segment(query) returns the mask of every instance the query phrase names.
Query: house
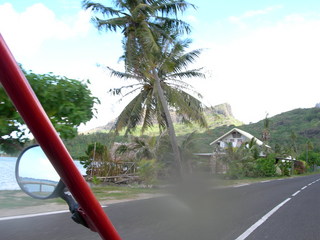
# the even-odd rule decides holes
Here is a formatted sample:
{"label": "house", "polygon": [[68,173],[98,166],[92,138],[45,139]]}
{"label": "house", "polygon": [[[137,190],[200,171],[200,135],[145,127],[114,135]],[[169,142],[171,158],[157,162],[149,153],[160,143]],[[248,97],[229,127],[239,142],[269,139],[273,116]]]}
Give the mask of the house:
{"label": "house", "polygon": [[212,142],[210,144],[211,146],[215,146],[222,150],[226,148],[232,143],[232,147],[240,147],[243,143],[247,143],[254,139],[256,144],[259,146],[265,146],[269,148],[271,148],[267,145],[266,145],[260,140],[249,133],[244,131],[237,128],[233,128],[233,129],[229,131]]}
{"label": "house", "polygon": [[212,142],[210,144],[214,148],[210,161],[211,169],[213,173],[225,173],[228,167],[227,165],[221,162],[217,161],[217,158],[222,155],[225,154],[225,149],[231,145],[234,149],[235,148],[242,146],[240,145],[247,144],[253,140],[257,146],[261,147],[259,155],[262,157],[266,156],[265,152],[264,152],[262,147],[270,148],[271,147],[267,145],[257,138],[249,133],[244,131],[237,128],[234,128],[229,131]]}

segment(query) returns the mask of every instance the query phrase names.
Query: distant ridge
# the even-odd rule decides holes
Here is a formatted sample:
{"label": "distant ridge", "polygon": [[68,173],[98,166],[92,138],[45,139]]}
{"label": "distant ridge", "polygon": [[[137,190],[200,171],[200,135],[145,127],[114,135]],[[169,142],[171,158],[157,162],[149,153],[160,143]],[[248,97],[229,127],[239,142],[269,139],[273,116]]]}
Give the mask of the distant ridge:
{"label": "distant ridge", "polygon": [[[242,122],[234,118],[231,107],[231,105],[227,103],[223,103],[212,107],[205,108],[204,111],[207,120],[209,125],[209,128],[211,128],[224,125],[242,125]],[[114,119],[105,125],[97,127],[85,132],[86,133],[105,132],[110,130],[114,125],[116,120]],[[181,123],[181,119],[173,112],[171,112],[171,116],[174,124],[178,124]]]}

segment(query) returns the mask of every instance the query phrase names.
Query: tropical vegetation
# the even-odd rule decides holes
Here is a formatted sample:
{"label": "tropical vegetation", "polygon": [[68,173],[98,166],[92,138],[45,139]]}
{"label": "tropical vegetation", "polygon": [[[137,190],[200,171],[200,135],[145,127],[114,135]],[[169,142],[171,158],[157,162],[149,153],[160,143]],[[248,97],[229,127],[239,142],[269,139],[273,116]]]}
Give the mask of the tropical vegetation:
{"label": "tropical vegetation", "polygon": [[[50,73],[46,74],[37,74],[30,71],[22,70],[54,126],[60,135],[64,139],[75,137],[77,134],[77,129],[81,123],[85,123],[94,117],[95,111],[94,105],[100,102],[96,97],[94,97],[88,87],[89,81],[83,82],[65,77],[54,75]],[[30,135],[22,119],[18,113],[2,87],[0,85],[0,151],[8,153],[14,153],[19,152],[30,139]]]}

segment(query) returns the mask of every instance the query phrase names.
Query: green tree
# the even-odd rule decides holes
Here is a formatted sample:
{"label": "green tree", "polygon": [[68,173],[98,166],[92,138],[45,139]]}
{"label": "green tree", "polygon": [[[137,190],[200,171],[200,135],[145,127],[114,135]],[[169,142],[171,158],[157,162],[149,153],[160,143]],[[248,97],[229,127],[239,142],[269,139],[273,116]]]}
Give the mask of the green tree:
{"label": "green tree", "polygon": [[[154,82],[154,87],[161,106],[161,108],[158,103],[158,109],[162,108],[162,113],[165,118],[165,122],[168,129],[176,162],[180,170],[180,174],[182,174],[181,158],[172,121],[164,92],[161,85],[162,78],[160,78],[157,66],[161,62],[157,61],[155,65],[154,57],[158,57],[164,49],[159,46],[159,39],[163,39],[172,41],[172,33],[190,32],[189,26],[185,23],[177,18],[177,14],[184,11],[190,6],[195,7],[183,0],[157,1],[130,0],[122,1],[114,1],[116,9],[104,6],[100,4],[87,1],[83,1],[84,8],[93,10],[106,16],[117,16],[110,19],[101,19],[97,17],[93,19],[98,29],[104,28],[108,31],[116,31],[120,28],[124,36],[123,41],[125,66],[126,72],[133,73],[142,73],[141,68],[148,67],[148,72],[144,71],[144,74],[151,74]],[[141,61],[147,64],[145,66],[141,65]],[[172,14],[176,18],[169,18]]]}
{"label": "green tree", "polygon": [[[298,154],[297,143],[297,134],[292,130],[290,135],[291,143],[291,147],[290,151],[292,159],[296,159]],[[291,175],[293,175],[294,171],[294,161],[291,161]]]}
{"label": "green tree", "polygon": [[145,159],[152,159],[156,158],[157,144],[157,138],[155,137],[132,137],[129,144],[122,144],[117,147],[116,152],[117,154],[121,154],[129,152],[133,152],[135,160],[140,161],[138,160]]}
{"label": "green tree", "polygon": [[[303,152],[302,152],[299,157],[299,160],[303,160],[306,161],[309,166],[313,166],[312,167],[313,172],[315,170],[315,166],[320,166],[320,153],[315,151],[309,150],[307,155],[307,150]],[[305,157],[309,156],[308,157],[308,158]]]}
{"label": "green tree", "polygon": [[263,122],[264,127],[262,131],[262,141],[266,144],[270,143],[269,142],[270,136],[270,129],[269,131],[270,123],[270,119],[268,118],[268,114],[267,114]]}
{"label": "green tree", "polygon": [[[74,137],[77,133],[77,128],[81,123],[85,123],[94,117],[95,109],[93,105],[100,102],[97,98],[92,96],[91,92],[88,87],[89,82],[82,82],[64,77],[51,74],[36,74],[32,72],[23,71],[26,77],[51,121],[58,132],[63,139]],[[25,124],[15,109],[13,105],[2,88],[0,88],[0,149],[7,152],[16,152],[20,150],[24,143],[28,142],[28,138]]]}
{"label": "green tree", "polygon": [[151,186],[150,185],[155,183],[157,179],[157,173],[160,167],[156,160],[157,159],[141,159],[138,163],[138,173],[141,179],[146,183],[147,187]]}
{"label": "green tree", "polygon": [[114,164],[112,164],[113,160],[110,152],[108,148],[104,145],[98,142],[94,142],[96,143],[89,144],[86,151],[85,152],[85,156],[80,157],[80,162],[87,170],[87,174],[91,176],[91,177],[96,176],[105,176],[109,175],[112,170],[113,170]]}
{"label": "green tree", "polygon": [[188,171],[189,174],[192,174],[194,169],[193,165],[193,161],[195,158],[194,153],[198,151],[196,150],[194,142],[196,139],[196,131],[191,132],[193,133],[188,134],[183,138],[180,149],[181,151],[183,161],[185,166],[184,166]]}
{"label": "green tree", "polygon": [[4,90],[0,84],[0,150],[9,153],[13,153],[19,151],[27,140],[23,128],[23,121],[10,100],[7,96]]}

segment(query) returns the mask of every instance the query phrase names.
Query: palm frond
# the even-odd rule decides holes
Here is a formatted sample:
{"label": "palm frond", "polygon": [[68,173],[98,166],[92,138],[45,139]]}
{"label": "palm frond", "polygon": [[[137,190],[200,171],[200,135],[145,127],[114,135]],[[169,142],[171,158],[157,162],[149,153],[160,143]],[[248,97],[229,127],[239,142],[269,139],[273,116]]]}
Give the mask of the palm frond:
{"label": "palm frond", "polygon": [[162,15],[167,15],[174,14],[176,17],[178,13],[179,12],[183,12],[189,7],[196,9],[196,6],[187,2],[183,0],[164,1],[158,0],[160,1],[155,1],[154,6],[157,6],[157,11],[161,12]]}
{"label": "palm frond", "polygon": [[153,15],[154,10],[151,5],[142,3],[139,3],[139,4],[135,6],[133,10],[131,11],[131,15],[135,18],[137,18],[142,15],[146,16],[145,17],[145,18],[149,17]]}
{"label": "palm frond", "polygon": [[195,95],[198,99],[202,99],[203,98],[202,94],[197,91],[192,87],[191,88],[183,86],[179,84],[169,83],[171,84],[167,84],[168,86],[172,88],[180,91],[184,91],[189,93],[193,95],[194,97]]}
{"label": "palm frond", "polygon": [[117,78],[126,80],[131,79],[140,80],[139,76],[132,74],[129,72],[121,72],[113,69],[107,66],[98,65],[101,67],[105,70],[110,72],[110,76],[113,77],[117,77]]}
{"label": "palm frond", "polygon": [[175,109],[177,114],[181,116],[183,121],[187,123],[191,121],[197,122],[201,127],[207,127],[207,123],[204,116],[202,103],[197,99],[188,93],[181,90],[176,89],[168,87],[167,85],[163,85],[164,90],[168,101],[171,107]]}
{"label": "palm frond", "polygon": [[145,133],[143,132],[148,128],[153,126],[153,117],[155,114],[154,98],[153,91],[149,91],[148,95],[145,102],[145,112],[143,121],[142,126],[141,133]]}
{"label": "palm frond", "polygon": [[160,49],[157,42],[154,37],[154,35],[152,31],[149,27],[147,23],[148,22],[142,22],[139,27],[137,37],[140,38],[141,44],[142,45],[144,50],[143,53],[144,54],[148,55],[148,53],[159,52],[160,50]]}
{"label": "palm frond", "polygon": [[136,128],[136,127],[141,120],[141,119],[143,115],[143,108],[142,108],[145,96],[145,92],[140,92],[124,109],[120,114],[116,121],[116,122],[113,129],[114,129],[116,134],[118,134],[122,129],[126,129],[125,135],[126,133],[126,135]]}
{"label": "palm frond", "polygon": [[200,72],[202,69],[194,69],[183,72],[176,71],[172,74],[170,74],[167,76],[167,80],[168,79],[176,78],[177,77],[181,79],[188,78],[206,78],[206,76],[205,74]]}
{"label": "palm frond", "polygon": [[125,13],[121,11],[114,9],[110,7],[107,7],[99,3],[94,2],[86,0],[83,0],[82,3],[82,7],[87,10],[87,9],[91,9],[92,11],[96,13],[100,13],[107,16],[117,16],[124,15]]}
{"label": "palm frond", "polygon": [[182,149],[186,150],[190,149],[190,144],[191,146],[192,142],[196,140],[195,137],[195,136],[197,132],[198,131],[193,131],[184,138],[181,145]]}
{"label": "palm frond", "polygon": [[157,16],[156,18],[156,22],[157,20],[163,28],[164,29],[169,32],[175,31],[179,33],[180,34],[185,34],[183,33],[189,34],[191,31],[191,26],[187,23],[181,20],[171,18],[167,17],[161,17]]}
{"label": "palm frond", "polygon": [[126,27],[126,17],[122,17],[110,19],[105,20],[97,17],[93,17],[91,20],[96,27],[99,31],[103,30],[116,32],[119,28],[119,30],[127,28]]}
{"label": "palm frond", "polygon": [[[122,90],[124,89],[133,88],[133,87],[141,85],[140,82],[139,84],[135,84],[119,87],[121,88],[115,88],[109,89],[108,93],[112,94],[113,96],[118,95],[122,95]],[[142,88],[140,87],[138,88],[136,88],[129,92],[124,95],[123,96],[122,98],[127,96],[135,92],[140,89]]]}

